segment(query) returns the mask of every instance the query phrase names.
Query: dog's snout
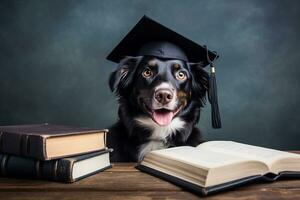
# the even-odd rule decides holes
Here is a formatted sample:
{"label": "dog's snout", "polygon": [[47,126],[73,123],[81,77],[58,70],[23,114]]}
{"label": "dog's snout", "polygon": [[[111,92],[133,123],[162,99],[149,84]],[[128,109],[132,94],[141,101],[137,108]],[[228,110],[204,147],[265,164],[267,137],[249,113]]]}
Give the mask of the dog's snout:
{"label": "dog's snout", "polygon": [[160,89],[156,91],[155,94],[155,98],[158,102],[162,104],[166,104],[172,101],[173,97],[173,92],[171,90],[167,89]]}

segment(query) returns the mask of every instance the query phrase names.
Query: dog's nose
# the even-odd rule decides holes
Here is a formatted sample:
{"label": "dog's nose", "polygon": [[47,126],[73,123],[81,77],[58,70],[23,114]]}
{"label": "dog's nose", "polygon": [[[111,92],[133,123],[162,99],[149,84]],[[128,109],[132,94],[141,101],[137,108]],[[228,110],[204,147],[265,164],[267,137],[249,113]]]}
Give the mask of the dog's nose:
{"label": "dog's nose", "polygon": [[170,102],[171,102],[171,101],[173,98],[173,94],[171,90],[167,89],[160,89],[156,91],[155,94],[155,98],[158,102],[162,104],[166,104]]}

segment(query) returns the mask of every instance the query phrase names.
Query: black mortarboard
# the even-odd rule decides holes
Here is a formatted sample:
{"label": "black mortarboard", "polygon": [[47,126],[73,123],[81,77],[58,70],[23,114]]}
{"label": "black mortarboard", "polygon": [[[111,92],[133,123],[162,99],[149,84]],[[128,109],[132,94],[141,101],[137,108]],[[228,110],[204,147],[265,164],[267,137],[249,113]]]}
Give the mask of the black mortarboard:
{"label": "black mortarboard", "polygon": [[221,124],[219,110],[218,106],[217,91],[215,76],[215,68],[213,64],[213,61],[218,58],[218,53],[207,50],[206,46],[202,46],[194,42],[175,32],[144,15],[140,20],[121,41],[111,52],[107,57],[108,60],[118,63],[126,56],[140,56],[149,55],[169,59],[177,59],[192,63],[202,62],[206,66],[210,64],[211,68],[211,72],[209,86],[208,98],[211,104],[212,110],[212,126],[215,128],[220,128]]}

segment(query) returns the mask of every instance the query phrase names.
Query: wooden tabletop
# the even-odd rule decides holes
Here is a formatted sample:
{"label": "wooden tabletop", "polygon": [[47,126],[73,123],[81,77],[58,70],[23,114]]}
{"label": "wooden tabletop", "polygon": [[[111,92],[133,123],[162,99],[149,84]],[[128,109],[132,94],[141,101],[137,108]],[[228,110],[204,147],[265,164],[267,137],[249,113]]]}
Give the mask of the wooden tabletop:
{"label": "wooden tabletop", "polygon": [[[133,163],[116,163],[113,168],[71,184],[60,183],[37,180],[25,180],[9,178],[0,178],[0,199],[6,200],[13,199],[26,199],[30,200],[39,199],[54,199],[58,200],[63,199],[135,199],[198,199],[203,198],[186,191],[172,184],[136,170]],[[291,180],[282,180],[271,183],[257,183],[245,186],[210,196],[204,198],[208,200],[213,199],[263,199],[300,199],[300,180],[295,179]]]}

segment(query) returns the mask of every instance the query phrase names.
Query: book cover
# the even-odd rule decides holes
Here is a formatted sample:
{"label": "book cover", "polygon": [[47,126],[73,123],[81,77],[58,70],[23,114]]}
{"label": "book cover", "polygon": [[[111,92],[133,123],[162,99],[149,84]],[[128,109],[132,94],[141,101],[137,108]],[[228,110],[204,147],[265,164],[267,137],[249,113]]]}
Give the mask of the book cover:
{"label": "book cover", "polygon": [[264,175],[257,175],[246,177],[236,180],[213,186],[207,187],[202,187],[198,185],[189,182],[162,172],[143,165],[137,165],[136,168],[143,172],[144,172],[172,183],[189,191],[204,196],[216,193],[238,187],[248,184],[258,182],[272,182],[278,180],[276,179],[285,178],[300,178],[300,172],[296,172],[284,171],[280,173],[277,175],[272,173],[268,173]]}
{"label": "book cover", "polygon": [[0,126],[0,153],[12,154],[18,156],[29,157],[44,160],[48,160],[85,153],[96,151],[106,148],[106,134],[109,130],[103,129],[104,130],[96,129],[75,127],[49,124],[45,123],[45,124],[20,125],[10,126]]}
{"label": "book cover", "polygon": [[36,179],[42,179],[63,182],[71,183],[104,170],[112,167],[111,166],[109,158],[109,153],[113,150],[111,149],[104,150],[78,156],[70,157],[59,159],[47,161],[43,161],[31,158],[27,158],[16,156],[4,154],[0,154],[0,175],[4,177],[29,178]]}

